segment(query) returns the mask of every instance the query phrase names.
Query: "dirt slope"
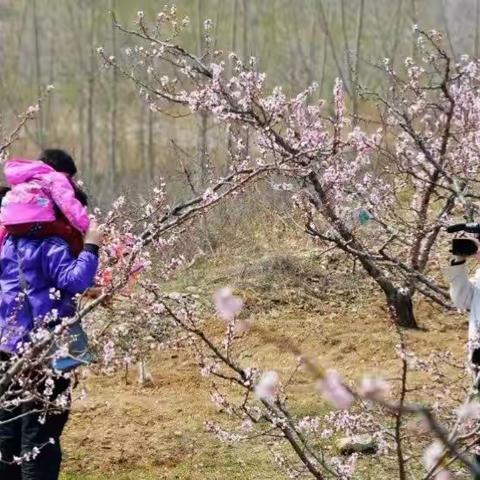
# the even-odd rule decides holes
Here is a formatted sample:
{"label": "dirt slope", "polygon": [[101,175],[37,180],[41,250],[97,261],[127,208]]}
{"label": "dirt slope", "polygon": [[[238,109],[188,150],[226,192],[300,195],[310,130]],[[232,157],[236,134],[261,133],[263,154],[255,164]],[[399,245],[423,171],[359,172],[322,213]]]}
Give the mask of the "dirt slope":
{"label": "dirt slope", "polygon": [[[240,479],[245,480],[286,478],[272,464],[268,448],[260,441],[255,445],[226,446],[204,431],[204,423],[207,419],[224,420],[223,414],[218,412],[209,400],[208,383],[201,377],[188,352],[182,350],[175,353],[168,351],[158,352],[152,363],[154,387],[140,388],[134,384],[126,386],[122,378],[102,378],[90,376],[84,384],[88,392],[87,400],[77,401],[64,439],[65,455],[64,478],[72,480],[135,479]],[[196,266],[171,288],[196,291],[208,299],[212,291],[220,285],[232,284],[245,299],[249,318],[279,335],[294,339],[308,355],[320,359],[325,366],[334,366],[352,381],[369,372],[379,373],[388,378],[396,376],[399,363],[395,351],[396,337],[389,323],[382,299],[372,294],[370,287],[363,285],[363,277],[344,265],[320,265],[300,255],[296,257],[273,256],[264,258],[255,263],[229,267],[207,264]],[[420,301],[416,311],[423,329],[407,333],[408,344],[420,356],[427,356],[433,352],[451,351],[456,361],[463,362],[467,323],[462,316],[443,313]],[[296,361],[289,352],[282,352],[272,345],[265,345],[253,334],[249,334],[244,360],[266,369],[274,368],[286,376]],[[316,415],[326,408],[313,391],[307,378],[299,378],[290,391],[298,415]],[[426,397],[436,396],[433,380],[420,373],[413,373],[412,385],[422,386]],[[367,463],[359,467],[360,478],[388,478]],[[212,331],[218,331],[218,323],[213,317],[210,321]],[[331,274],[333,269],[338,269],[334,279]]]}

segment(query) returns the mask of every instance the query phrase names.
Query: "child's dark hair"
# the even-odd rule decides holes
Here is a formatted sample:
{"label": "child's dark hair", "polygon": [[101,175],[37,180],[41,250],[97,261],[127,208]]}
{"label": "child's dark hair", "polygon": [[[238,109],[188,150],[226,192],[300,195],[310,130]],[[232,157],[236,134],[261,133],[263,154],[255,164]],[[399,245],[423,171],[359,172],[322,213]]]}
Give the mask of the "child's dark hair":
{"label": "child's dark hair", "polygon": [[75,194],[75,198],[84,206],[87,207],[88,205],[88,195],[77,185],[72,182],[72,185],[74,189]]}
{"label": "child's dark hair", "polygon": [[0,204],[1,202],[5,196],[11,189],[10,187],[4,186],[0,186]]}
{"label": "child's dark hair", "polygon": [[68,153],[62,150],[58,149],[46,149],[40,154],[39,160],[55,169],[56,171],[68,174],[68,175],[73,177],[77,172],[77,168],[73,159]]}

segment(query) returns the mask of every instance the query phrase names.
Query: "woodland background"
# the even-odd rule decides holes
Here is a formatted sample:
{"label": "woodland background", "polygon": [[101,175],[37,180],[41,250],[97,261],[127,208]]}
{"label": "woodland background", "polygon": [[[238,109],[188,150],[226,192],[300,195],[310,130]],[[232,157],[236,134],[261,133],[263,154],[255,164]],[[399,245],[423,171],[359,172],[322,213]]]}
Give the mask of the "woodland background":
{"label": "woodland background", "polygon": [[[133,40],[113,28],[109,11],[114,11],[120,22],[132,26],[137,10],[143,10],[146,16],[154,16],[164,2],[141,0],[0,0],[0,108],[6,124],[22,111],[28,98],[33,101],[47,84],[55,84],[55,93],[49,97],[36,123],[29,126],[23,142],[17,143],[13,153],[35,156],[43,146],[61,146],[73,153],[81,168],[83,176],[96,204],[107,205],[115,195],[128,189],[134,194],[141,194],[160,177],[167,178],[169,191],[176,195],[189,194],[191,187],[186,180],[185,170],[189,172],[195,187],[201,190],[207,176],[203,170],[223,163],[225,158],[224,136],[209,119],[176,118],[152,112],[139,97],[133,84],[120,76],[116,70],[105,70],[96,50],[100,45],[121,59]],[[190,17],[190,28],[182,37],[185,45],[195,51],[200,51],[203,38],[200,33],[204,18],[210,18],[214,23],[213,37],[217,48],[235,51],[242,57],[256,56],[260,70],[266,72],[269,85],[282,85],[286,93],[299,92],[314,81],[320,84],[320,98],[330,98],[335,78],[343,78],[352,102],[362,104],[351,84],[357,83],[372,90],[378,87],[380,76],[373,67],[387,57],[395,64],[408,55],[415,55],[415,41],[411,33],[412,25],[419,24],[426,29],[435,27],[445,32],[451,51],[477,55],[480,48],[480,5],[478,0],[202,0],[180,0],[177,4],[179,13]]]}

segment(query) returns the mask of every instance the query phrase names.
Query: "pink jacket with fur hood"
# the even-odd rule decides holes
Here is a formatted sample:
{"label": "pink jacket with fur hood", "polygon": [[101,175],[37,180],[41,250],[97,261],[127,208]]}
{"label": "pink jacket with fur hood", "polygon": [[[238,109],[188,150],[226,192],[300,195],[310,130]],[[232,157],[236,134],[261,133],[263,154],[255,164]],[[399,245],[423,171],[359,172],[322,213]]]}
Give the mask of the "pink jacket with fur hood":
{"label": "pink jacket with fur hood", "polygon": [[11,189],[3,199],[0,211],[0,223],[4,225],[15,225],[40,222],[50,222],[56,220],[55,205],[63,213],[72,226],[84,234],[89,226],[89,219],[86,208],[76,199],[74,189],[68,177],[58,172],[48,165],[40,161],[21,159],[12,159],[5,164],[5,178]]}

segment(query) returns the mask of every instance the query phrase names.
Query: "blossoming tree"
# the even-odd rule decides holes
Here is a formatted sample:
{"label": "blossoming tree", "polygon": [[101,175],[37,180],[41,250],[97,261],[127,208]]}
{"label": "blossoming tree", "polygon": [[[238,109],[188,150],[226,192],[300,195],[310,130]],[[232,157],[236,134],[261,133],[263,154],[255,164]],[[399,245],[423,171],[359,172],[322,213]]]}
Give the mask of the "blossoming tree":
{"label": "blossoming tree", "polygon": [[[417,292],[449,309],[448,293],[436,275],[434,248],[443,226],[458,205],[470,218],[474,208],[476,182],[474,176],[478,167],[478,133],[475,127],[478,117],[478,62],[465,58],[456,64],[441,46],[439,33],[415,30],[422,57],[419,63],[407,57],[404,72],[395,72],[387,59],[379,67],[385,79],[383,93],[363,91],[366,101],[376,108],[376,115],[370,118],[349,119],[342,83],[337,80],[331,105],[315,98],[316,84],[291,98],[279,87],[267,88],[265,74],[259,73],[254,58],[244,62],[233,53],[226,56],[222,51],[212,50],[211,21],[205,21],[206,51],[198,57],[184,49],[179,40],[182,30],[188,27],[188,19],[179,20],[175,9],[166,9],[159,14],[155,23],[150,26],[139,11],[137,30],[129,30],[116,23],[120,30],[138,39],[139,45],[127,51],[128,62],[123,64],[99,49],[107,65],[117,69],[137,84],[153,111],[162,111],[172,105],[183,106],[193,112],[205,112],[224,125],[233,137],[232,168],[274,163],[276,172],[287,179],[277,187],[294,191],[292,197],[305,214],[305,231],[319,242],[332,244],[355,258],[383,292],[394,319],[401,326],[416,327],[411,297]],[[246,151],[243,131],[248,131],[253,148]]]}

